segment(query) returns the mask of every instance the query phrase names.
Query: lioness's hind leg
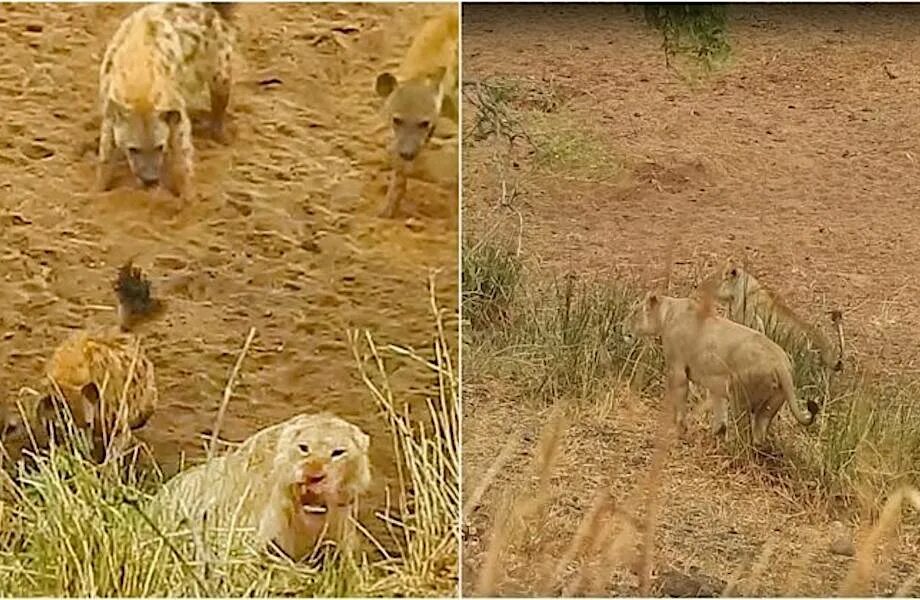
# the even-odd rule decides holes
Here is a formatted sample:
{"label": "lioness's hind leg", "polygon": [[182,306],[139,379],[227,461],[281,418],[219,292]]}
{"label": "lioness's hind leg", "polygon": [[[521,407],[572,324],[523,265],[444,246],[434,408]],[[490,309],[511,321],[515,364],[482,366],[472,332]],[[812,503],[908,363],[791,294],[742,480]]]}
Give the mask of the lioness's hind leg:
{"label": "lioness's hind leg", "polygon": [[767,401],[762,404],[754,413],[753,434],[753,444],[760,447],[766,440],[770,424],[785,401],[785,397],[780,389],[776,389],[772,394]]}

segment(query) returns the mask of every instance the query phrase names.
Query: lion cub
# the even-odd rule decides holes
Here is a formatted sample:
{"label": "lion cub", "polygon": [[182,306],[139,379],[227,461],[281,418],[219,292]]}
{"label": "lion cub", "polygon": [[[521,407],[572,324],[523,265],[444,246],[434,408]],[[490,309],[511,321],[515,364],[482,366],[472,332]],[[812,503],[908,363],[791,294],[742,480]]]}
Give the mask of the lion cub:
{"label": "lion cub", "polygon": [[206,511],[209,522],[255,528],[260,543],[276,545],[294,561],[308,557],[322,540],[329,539],[344,547],[351,543],[357,499],[368,490],[371,480],[368,452],[369,436],[355,425],[328,413],[300,415],[256,433],[235,450],[178,474],[168,483],[158,498],[167,515],[177,515],[201,519]]}
{"label": "lion cub", "polygon": [[379,96],[385,99],[384,113],[390,121],[393,133],[392,152],[393,166],[387,192],[387,204],[381,216],[392,217],[397,214],[407,186],[407,174],[416,158],[433,134],[437,120],[441,115],[458,122],[458,9],[452,6],[442,14],[427,21],[415,37],[397,73],[383,72],[376,79],[375,90]]}
{"label": "lion cub", "polygon": [[226,4],[158,4],[142,7],[123,20],[105,51],[100,69],[99,95],[102,117],[96,183],[97,190],[107,190],[112,186],[116,149],[125,156],[132,173],[146,188],[161,183],[175,195],[187,198],[191,193],[194,157],[191,122],[188,113],[189,106],[207,91],[210,99],[212,133],[217,140],[226,143],[225,118],[231,90],[231,58],[235,35],[229,23],[230,7]]}
{"label": "lion cub", "polygon": [[789,308],[762,286],[754,276],[738,266],[728,265],[722,270],[716,290],[716,296],[719,301],[727,305],[729,318],[767,335],[778,341],[788,340],[803,344],[810,350],[816,353],[823,366],[838,372],[843,369],[843,349],[835,349],[828,339],[821,331],[802,320]]}
{"label": "lion cub", "polygon": [[114,435],[123,439],[126,434],[144,426],[158,406],[158,395],[153,364],[146,355],[138,337],[129,331],[140,323],[157,317],[163,312],[165,304],[151,295],[150,282],[129,262],[120,268],[114,287],[118,301],[119,326],[92,331],[83,329],[72,334],[55,349],[46,366],[48,394],[26,399],[24,417],[15,406],[5,404],[0,411],[0,440],[11,454],[21,454],[21,449],[33,440],[40,447],[47,445],[50,432],[64,430],[58,419],[60,409],[68,411],[76,427],[90,432],[97,443],[105,444]]}
{"label": "lion cub", "polygon": [[631,327],[637,334],[645,336],[660,336],[667,369],[666,384],[668,398],[673,402],[678,428],[683,431],[686,412],[686,402],[690,381],[707,389],[713,401],[712,432],[718,436],[727,430],[728,400],[732,390],[740,390],[750,408],[754,444],[758,446],[765,441],[771,421],[786,401],[797,421],[805,426],[812,423],[818,410],[817,403],[807,402],[807,414],[799,405],[795,394],[790,361],[783,349],[759,332],[711,313],[692,299],[667,297],[650,292],[645,296],[632,319]]}

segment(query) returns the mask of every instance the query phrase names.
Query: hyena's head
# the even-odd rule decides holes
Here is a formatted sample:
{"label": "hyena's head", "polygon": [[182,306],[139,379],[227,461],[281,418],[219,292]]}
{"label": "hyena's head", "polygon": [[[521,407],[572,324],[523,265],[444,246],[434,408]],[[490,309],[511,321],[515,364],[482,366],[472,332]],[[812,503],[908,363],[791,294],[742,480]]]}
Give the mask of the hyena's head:
{"label": "hyena's head", "polygon": [[378,95],[386,100],[386,113],[390,118],[394,136],[394,152],[402,159],[408,161],[414,160],[433,133],[436,122],[443,110],[444,98],[445,68],[440,68],[431,75],[400,82],[392,73],[386,72],[379,74],[376,80],[375,89]]}
{"label": "hyena's head", "polygon": [[178,124],[181,118],[180,110],[137,109],[114,102],[110,103],[115,145],[124,152],[132,172],[145,186],[156,185],[160,179],[160,175],[166,155],[171,132]]}

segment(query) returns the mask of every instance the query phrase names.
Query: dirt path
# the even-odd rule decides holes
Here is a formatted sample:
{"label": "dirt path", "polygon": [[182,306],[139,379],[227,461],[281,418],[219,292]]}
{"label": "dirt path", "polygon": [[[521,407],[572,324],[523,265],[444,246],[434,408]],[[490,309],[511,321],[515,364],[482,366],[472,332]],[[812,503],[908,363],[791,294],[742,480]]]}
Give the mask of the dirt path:
{"label": "dirt path", "polygon": [[[548,271],[594,274],[661,284],[669,270],[672,289],[683,290],[730,257],[742,259],[809,318],[820,321],[826,308],[844,309],[850,353],[874,370],[916,378],[920,356],[920,302],[920,258],[916,208],[920,121],[913,99],[920,88],[919,9],[905,6],[803,6],[753,5],[731,8],[732,66],[695,86],[684,83],[666,71],[658,37],[619,5],[477,5],[464,8],[464,81],[499,78],[526,92],[513,108],[526,111],[542,106],[540,144],[554,143],[550,158],[527,152],[522,139],[504,175],[510,211],[498,207],[502,174],[494,162],[495,140],[464,144],[464,233],[491,233],[499,215],[521,239],[523,253]],[[702,432],[684,443],[662,475],[664,506],[656,541],[659,571],[700,572],[724,584],[749,569],[772,543],[772,569],[734,593],[812,595],[834,593],[852,561],[828,552],[832,515],[807,511],[757,469],[733,469]],[[625,397],[610,412],[571,408],[567,413],[576,420],[565,437],[547,515],[505,560],[508,578],[501,591],[532,594],[548,566],[554,569],[599,490],[607,486],[618,502],[630,496],[648,469],[655,432],[647,414],[657,414],[657,402]],[[501,504],[509,490],[521,492],[535,481],[530,467],[547,414],[530,403],[508,403],[499,382],[476,380],[465,370],[464,407],[464,494],[481,482],[507,439],[521,439],[469,523],[474,533],[464,549],[465,589],[471,590]],[[888,555],[896,557],[875,592],[891,591],[911,574],[918,543],[914,534]],[[591,592],[635,595],[636,577],[609,572]]]}
{"label": "dirt path", "polygon": [[[393,448],[385,425],[358,376],[346,335],[348,328],[370,329],[379,342],[406,345],[428,354],[435,333],[427,289],[427,269],[439,267],[438,290],[441,306],[456,311],[456,149],[449,144],[429,153],[418,178],[410,183],[409,221],[377,219],[385,191],[386,130],[381,124],[372,85],[378,71],[396,65],[415,29],[439,7],[432,5],[264,4],[239,7],[239,71],[230,108],[238,136],[228,148],[197,138],[199,199],[183,207],[162,193],[150,194],[125,186],[105,194],[90,194],[98,123],[95,105],[98,66],[101,50],[130,5],[7,5],[0,16],[0,114],[0,242],[2,257],[0,332],[0,394],[11,400],[22,386],[38,387],[45,359],[72,328],[113,322],[113,313],[92,306],[114,304],[109,285],[118,265],[133,255],[153,279],[189,275],[188,285],[171,298],[167,318],[147,339],[161,389],[161,407],[142,434],[169,470],[181,453],[199,454],[199,434],[212,426],[225,383],[251,326],[258,330],[230,404],[222,437],[239,441],[260,428],[302,411],[332,410],[371,433],[372,464],[379,477],[367,510],[378,508],[395,475]],[[434,381],[419,369],[401,368],[391,377],[396,395],[420,409]]]}

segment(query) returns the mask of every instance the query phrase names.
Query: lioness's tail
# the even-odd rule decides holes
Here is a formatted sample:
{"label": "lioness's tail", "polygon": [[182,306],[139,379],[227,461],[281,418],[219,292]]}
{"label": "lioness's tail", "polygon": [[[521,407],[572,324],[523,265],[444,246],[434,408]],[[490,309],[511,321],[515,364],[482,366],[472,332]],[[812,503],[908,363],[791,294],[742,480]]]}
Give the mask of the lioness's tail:
{"label": "lioness's tail", "polygon": [[237,7],[237,3],[231,2],[206,2],[205,4],[213,8],[223,19],[228,21],[232,19]]}
{"label": "lioness's tail", "polygon": [[811,400],[806,402],[807,414],[802,408],[796,395],[794,384],[791,373],[788,369],[779,369],[777,373],[781,388],[786,397],[786,402],[798,422],[803,425],[808,426],[812,424],[819,409],[818,404]]}
{"label": "lioness's tail", "polygon": [[125,331],[144,321],[151,320],[161,315],[165,308],[165,303],[159,299],[153,297],[150,282],[144,276],[140,269],[133,266],[132,261],[128,260],[119,270],[118,275],[113,287],[116,293],[118,304],[118,313],[121,329]]}

